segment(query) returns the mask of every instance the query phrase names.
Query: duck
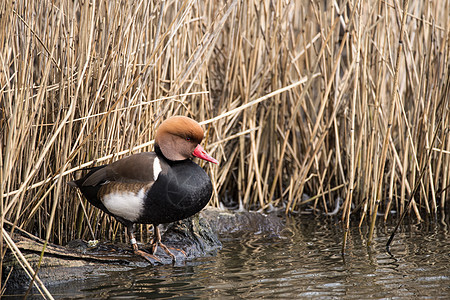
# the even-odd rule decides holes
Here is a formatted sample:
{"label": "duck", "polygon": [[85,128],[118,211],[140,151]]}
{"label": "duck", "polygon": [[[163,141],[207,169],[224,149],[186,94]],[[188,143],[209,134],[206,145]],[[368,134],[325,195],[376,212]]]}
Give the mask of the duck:
{"label": "duck", "polygon": [[[179,221],[194,215],[202,210],[208,203],[212,195],[212,182],[206,171],[192,160],[195,157],[218,165],[218,161],[205,151],[201,144],[205,134],[199,123],[189,117],[181,116],[172,116],[160,124],[156,131],[154,143],[154,152],[142,152],[118,160],[109,164],[91,168],[86,175],[78,179],[68,182],[69,186],[79,189],[89,203],[106,213],[112,216],[126,227],[129,240],[134,254],[138,255],[149,261],[161,261],[155,254],[159,246],[175,261],[176,257],[168,247],[162,243],[159,225]],[[151,245],[151,253],[139,249],[134,232],[134,224],[152,224],[154,230]],[[175,248],[185,255],[184,251]]]}

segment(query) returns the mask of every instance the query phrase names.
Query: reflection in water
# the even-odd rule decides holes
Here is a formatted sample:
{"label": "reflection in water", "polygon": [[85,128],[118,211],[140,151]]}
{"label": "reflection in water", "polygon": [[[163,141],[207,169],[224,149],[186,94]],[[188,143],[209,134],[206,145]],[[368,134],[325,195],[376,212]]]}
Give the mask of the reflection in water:
{"label": "reflection in water", "polygon": [[50,290],[57,298],[122,299],[173,298],[193,299],[198,298],[306,298],[314,297],[335,298],[406,298],[427,296],[433,298],[447,298],[450,294],[450,241],[447,227],[440,225],[424,228],[424,225],[404,226],[403,232],[399,232],[391,248],[391,255],[385,251],[385,244],[393,227],[378,228],[372,247],[366,247],[366,228],[352,228],[346,256],[341,256],[341,243],[342,233],[340,227],[330,219],[287,219],[287,227],[282,237],[272,237],[268,238],[260,236],[232,237],[223,240],[223,249],[214,257],[208,257],[188,262],[183,266],[163,266],[132,269],[125,272],[112,272],[106,276],[94,277],[84,281],[72,283],[68,286],[51,287]]}

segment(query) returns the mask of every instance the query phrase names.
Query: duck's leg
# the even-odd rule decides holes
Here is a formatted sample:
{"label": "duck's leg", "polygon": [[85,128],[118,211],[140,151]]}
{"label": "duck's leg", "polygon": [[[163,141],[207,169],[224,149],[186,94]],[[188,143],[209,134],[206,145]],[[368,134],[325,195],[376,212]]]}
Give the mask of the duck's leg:
{"label": "duck's leg", "polygon": [[130,241],[133,251],[133,253],[142,257],[149,261],[149,262],[154,263],[154,261],[152,261],[152,259],[157,261],[160,262],[160,259],[158,258],[154,255],[138,249],[138,246],[135,237],[134,232],[134,228],[133,224],[129,224],[128,226],[127,224],[127,229]]}
{"label": "duck's leg", "polygon": [[176,257],[175,256],[169,249],[169,248],[180,252],[185,256],[186,256],[186,253],[181,249],[174,248],[172,247],[168,247],[161,242],[161,236],[160,231],[158,226],[154,224],[153,226],[154,228],[154,236],[152,242],[151,241],[152,247],[152,253],[155,254],[158,247],[159,245],[172,259],[174,263],[176,261]]}

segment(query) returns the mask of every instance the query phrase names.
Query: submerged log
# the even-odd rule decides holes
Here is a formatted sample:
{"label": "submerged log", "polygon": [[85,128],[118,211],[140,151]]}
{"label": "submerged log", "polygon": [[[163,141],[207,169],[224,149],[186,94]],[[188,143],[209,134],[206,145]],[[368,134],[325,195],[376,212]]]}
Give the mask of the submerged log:
{"label": "submerged log", "polygon": [[[241,236],[247,234],[253,234],[278,235],[283,227],[282,221],[276,217],[253,212],[228,212],[221,210],[208,208],[202,211],[199,215],[177,222],[162,226],[162,241],[168,246],[175,248],[182,249],[186,255],[174,250],[177,260],[176,264],[183,264],[186,260],[213,255],[223,246],[217,236]],[[52,244],[47,244],[38,275],[46,286],[65,283],[75,280],[83,280],[93,275],[98,276],[105,272],[116,271],[124,271],[132,268],[149,266],[149,262],[138,256],[134,255],[129,244],[117,242],[99,242],[95,244],[81,240],[74,240],[63,246]],[[6,284],[6,294],[14,294],[27,288],[30,283],[30,279],[13,254],[8,252],[3,261],[3,280],[10,275]],[[29,263],[36,269],[39,263],[44,241],[25,232],[16,231],[14,241]],[[173,261],[162,249],[158,249],[156,255],[161,260],[153,262],[153,264],[169,264]],[[146,245],[140,245],[141,249],[146,250]]]}

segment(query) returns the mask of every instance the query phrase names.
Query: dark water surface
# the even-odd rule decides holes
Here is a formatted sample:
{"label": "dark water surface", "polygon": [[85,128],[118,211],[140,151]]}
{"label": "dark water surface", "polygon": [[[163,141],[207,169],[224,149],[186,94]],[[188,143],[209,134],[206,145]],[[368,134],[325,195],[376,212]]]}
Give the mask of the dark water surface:
{"label": "dark water surface", "polygon": [[413,298],[450,299],[450,241],[448,227],[444,224],[403,226],[391,247],[391,255],[385,251],[385,244],[393,227],[380,227],[376,233],[375,240],[371,247],[367,247],[365,238],[367,229],[353,228],[351,232],[346,255],[341,257],[342,230],[334,221],[310,218],[296,219],[292,218],[287,221],[287,227],[280,237],[266,237],[257,235],[223,238],[223,249],[215,256],[187,262],[180,266],[163,266],[139,268],[99,275],[92,274],[91,278],[62,286],[49,287],[50,292],[58,299],[139,299],[160,298],[193,299],[280,298],[287,299],[310,298],[338,298],[355,299],[372,298],[409,299]]}

